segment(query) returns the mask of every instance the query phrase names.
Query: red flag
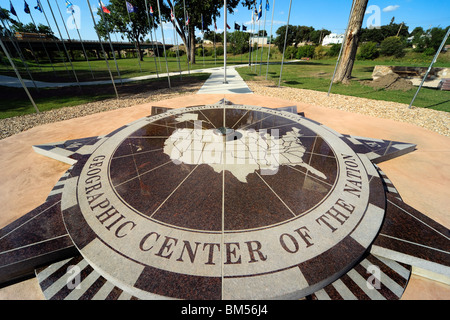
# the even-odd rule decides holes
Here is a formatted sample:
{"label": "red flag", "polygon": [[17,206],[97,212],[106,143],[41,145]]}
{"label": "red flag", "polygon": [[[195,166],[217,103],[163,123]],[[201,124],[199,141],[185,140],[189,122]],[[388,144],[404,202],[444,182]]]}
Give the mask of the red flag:
{"label": "red flag", "polygon": [[99,2],[101,6],[103,12],[109,14],[111,13],[103,3],[101,0]]}
{"label": "red flag", "polygon": [[231,28],[227,23],[227,29],[231,29]]}

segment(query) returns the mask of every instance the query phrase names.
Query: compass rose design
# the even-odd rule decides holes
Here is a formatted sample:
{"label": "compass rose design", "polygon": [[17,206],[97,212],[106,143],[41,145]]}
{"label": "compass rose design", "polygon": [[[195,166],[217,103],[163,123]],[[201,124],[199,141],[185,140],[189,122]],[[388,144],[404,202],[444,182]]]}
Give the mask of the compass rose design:
{"label": "compass rose design", "polygon": [[415,150],[415,144],[344,135],[297,113],[296,108],[270,109],[256,106],[238,105],[224,99],[214,104],[175,109],[154,109],[150,116],[137,120],[106,135],[34,146],[36,152],[72,165],[55,186],[44,204],[0,230],[0,283],[8,284],[35,273],[46,299],[109,299],[128,298],[151,299],[398,299],[402,296],[414,265],[448,276],[450,268],[449,249],[450,231],[404,203],[392,183],[376,164]]}

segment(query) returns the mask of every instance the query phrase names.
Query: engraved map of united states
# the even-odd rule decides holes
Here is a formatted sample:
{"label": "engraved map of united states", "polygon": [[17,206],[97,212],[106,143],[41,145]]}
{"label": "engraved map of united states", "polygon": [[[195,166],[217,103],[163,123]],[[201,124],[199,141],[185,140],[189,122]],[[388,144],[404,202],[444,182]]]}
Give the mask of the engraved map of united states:
{"label": "engraved map of united states", "polygon": [[247,183],[246,176],[258,170],[264,175],[275,174],[281,165],[302,166],[319,178],[326,179],[324,174],[307,163],[303,160],[306,150],[300,140],[301,134],[300,129],[294,127],[280,138],[274,129],[270,133],[265,130],[256,131],[252,129],[239,129],[231,132],[226,136],[220,134],[218,129],[203,129],[201,123],[197,118],[197,114],[185,114],[177,118],[177,122],[191,121],[195,123],[194,129],[188,128],[176,129],[165,142],[164,153],[168,155],[174,163],[181,164],[181,163],[193,165],[206,164],[210,166],[218,173],[228,169],[240,182]]}

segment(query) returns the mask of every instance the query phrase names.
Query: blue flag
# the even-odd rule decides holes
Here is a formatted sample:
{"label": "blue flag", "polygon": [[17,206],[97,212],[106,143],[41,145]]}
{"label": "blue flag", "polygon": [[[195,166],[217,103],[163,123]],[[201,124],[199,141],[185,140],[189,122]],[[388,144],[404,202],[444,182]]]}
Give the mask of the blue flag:
{"label": "blue flag", "polygon": [[270,9],[269,0],[266,0],[266,10],[269,11]]}
{"label": "blue flag", "polygon": [[75,11],[73,7],[73,4],[68,0],[65,1],[66,7],[66,9],[71,10],[71,13],[75,13]]}
{"label": "blue flag", "polygon": [[17,14],[10,0],[10,12],[17,17]]}
{"label": "blue flag", "polygon": [[30,14],[30,10],[28,5],[26,1],[24,1],[24,12]]}
{"label": "blue flag", "polygon": [[259,7],[257,21],[259,21],[262,16],[262,0],[260,1],[260,5]]}
{"label": "blue flag", "polygon": [[130,3],[127,0],[126,2],[126,6],[129,13],[132,13],[137,11],[135,7]]}
{"label": "blue flag", "polygon": [[42,13],[43,12],[41,6],[40,0],[37,0],[37,6],[33,7],[38,10]]}

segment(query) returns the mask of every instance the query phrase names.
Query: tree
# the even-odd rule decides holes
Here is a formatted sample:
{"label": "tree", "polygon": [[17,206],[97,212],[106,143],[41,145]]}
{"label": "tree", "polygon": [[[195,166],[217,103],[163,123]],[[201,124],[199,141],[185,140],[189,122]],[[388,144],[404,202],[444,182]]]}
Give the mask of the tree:
{"label": "tree", "polygon": [[330,30],[322,29],[320,30],[313,30],[310,34],[310,41],[316,44],[316,45],[320,45],[322,42],[324,37],[330,34],[331,34],[331,32]]}
{"label": "tree", "polygon": [[353,5],[353,10],[349,22],[347,29],[347,34],[344,40],[342,52],[342,57],[338,65],[335,76],[334,82],[349,83],[359,42],[359,35],[366,10],[368,2],[368,0],[354,0]]}
{"label": "tree", "polygon": [[358,56],[357,54],[357,59],[362,60],[372,60],[378,57],[379,53],[377,47],[377,43],[373,42],[366,42],[360,46],[360,50]]}
{"label": "tree", "polygon": [[[278,28],[276,32],[277,36],[274,41],[274,43],[278,48],[281,53],[283,51],[285,38],[286,30],[286,25]],[[289,25],[288,30],[286,45],[288,47],[293,45],[295,41],[295,33],[291,31],[294,27],[295,26]]]}
{"label": "tree", "polygon": [[380,47],[380,52],[382,55],[389,56],[393,56],[397,58],[403,57],[405,55],[404,48],[405,47],[404,42],[398,37],[394,36],[386,38],[381,44]]}
{"label": "tree", "polygon": [[236,55],[237,54],[242,54],[249,51],[249,42],[250,34],[246,32],[240,31],[235,31],[231,33],[227,33],[227,39],[229,39],[229,43],[231,44],[231,52]]}
{"label": "tree", "polygon": [[[211,0],[188,0],[178,1],[174,4],[175,0],[167,0],[168,5],[164,5],[161,0],[161,14],[167,21],[171,21],[170,18],[171,8],[173,8],[175,18],[172,22],[173,26],[185,45],[189,50],[187,57],[191,63],[195,63],[195,29],[207,31],[209,30],[209,26],[214,26],[215,17],[220,17],[223,10],[223,1]],[[239,4],[239,0],[227,0],[227,8],[229,13],[233,13],[233,9]],[[189,18],[189,24],[187,27],[184,18],[184,8]]]}
{"label": "tree", "polygon": [[[107,32],[119,32],[125,34],[130,41],[136,43],[137,50],[141,61],[143,60],[140,44],[144,41],[144,37],[149,33],[150,28],[145,10],[145,0],[126,0],[135,7],[135,12],[129,13],[126,6],[125,0],[110,0],[110,4],[106,7],[110,10],[110,14],[102,12],[100,8],[97,13],[101,18],[97,25],[98,31],[100,35],[106,38]],[[149,4],[155,5],[155,1],[148,1]]]}

